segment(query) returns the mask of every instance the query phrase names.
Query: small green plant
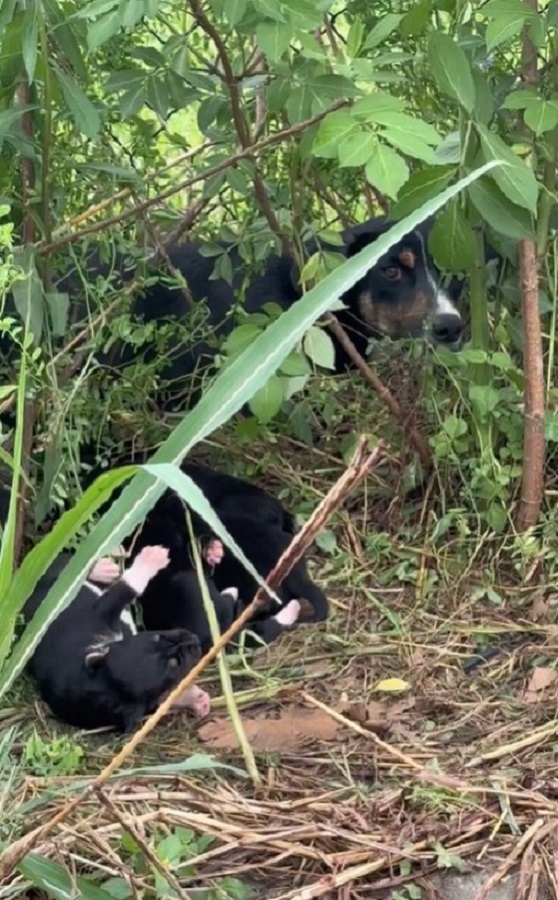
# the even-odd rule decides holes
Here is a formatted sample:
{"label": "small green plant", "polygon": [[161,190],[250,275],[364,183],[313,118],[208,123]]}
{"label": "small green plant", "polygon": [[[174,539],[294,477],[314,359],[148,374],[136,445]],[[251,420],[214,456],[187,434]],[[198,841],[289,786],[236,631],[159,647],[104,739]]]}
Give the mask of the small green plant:
{"label": "small green plant", "polygon": [[[154,854],[166,868],[170,870],[178,880],[182,877],[195,878],[197,873],[194,867],[189,864],[189,860],[208,850],[215,839],[210,835],[198,835],[191,829],[175,827],[163,836],[155,835],[152,841],[151,848]],[[143,882],[149,885],[143,896],[145,900],[158,900],[158,898],[172,898],[177,896],[168,881],[145,856],[138,844],[127,834],[123,834],[121,841],[121,847],[125,854],[127,864],[133,875],[141,876]],[[225,877],[217,881],[215,885],[204,890],[196,889],[196,898],[203,900],[248,900],[252,893],[251,889],[241,881],[233,877]],[[117,900],[127,900],[135,895],[128,880],[122,877],[112,877],[102,884],[102,889]]]}
{"label": "small green plant", "polygon": [[23,754],[23,765],[35,775],[46,777],[51,776],[67,776],[72,775],[79,771],[84,754],[83,748],[75,741],[67,735],[56,738],[50,741],[46,741],[34,730],[25,743]]}

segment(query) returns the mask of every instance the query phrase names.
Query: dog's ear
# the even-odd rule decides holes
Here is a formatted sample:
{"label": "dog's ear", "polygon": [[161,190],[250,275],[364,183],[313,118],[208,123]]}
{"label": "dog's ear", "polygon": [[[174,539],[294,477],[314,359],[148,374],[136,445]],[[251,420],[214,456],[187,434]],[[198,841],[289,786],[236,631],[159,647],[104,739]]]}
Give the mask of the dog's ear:
{"label": "dog's ear", "polygon": [[110,648],[109,646],[101,646],[103,647],[91,648],[85,655],[84,661],[86,669],[90,672],[96,671],[104,661],[109,652]]}

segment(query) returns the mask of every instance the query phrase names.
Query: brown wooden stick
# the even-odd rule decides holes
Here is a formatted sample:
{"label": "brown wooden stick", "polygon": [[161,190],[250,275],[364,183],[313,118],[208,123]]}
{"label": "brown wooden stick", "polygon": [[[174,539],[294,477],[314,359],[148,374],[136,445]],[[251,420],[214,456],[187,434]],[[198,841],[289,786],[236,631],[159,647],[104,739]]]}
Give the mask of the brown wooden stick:
{"label": "brown wooden stick", "polygon": [[432,468],[431,454],[423,437],[416,428],[407,426],[404,414],[397,400],[372,369],[358,351],[338,319],[330,315],[326,321],[329,329],[347,353],[356,367],[371,385],[390,412],[400,425],[403,431],[408,434],[413,443],[423,465],[427,471]]}
{"label": "brown wooden stick", "polygon": [[[66,819],[88,796],[99,790],[151,732],[187,687],[191,685],[207,666],[251,617],[260,604],[264,592],[260,587],[254,599],[215,644],[171,692],[152,715],[143,724],[121,750],[92,782],[48,821],[8,846],[0,856],[0,881],[6,878],[22,860],[24,856],[56,826]],[[381,440],[367,457],[367,436],[361,436],[350,464],[282,555],[267,579],[268,586],[272,587],[280,582],[302,556],[323,524],[342,503],[354,488],[379,461],[384,450]]]}

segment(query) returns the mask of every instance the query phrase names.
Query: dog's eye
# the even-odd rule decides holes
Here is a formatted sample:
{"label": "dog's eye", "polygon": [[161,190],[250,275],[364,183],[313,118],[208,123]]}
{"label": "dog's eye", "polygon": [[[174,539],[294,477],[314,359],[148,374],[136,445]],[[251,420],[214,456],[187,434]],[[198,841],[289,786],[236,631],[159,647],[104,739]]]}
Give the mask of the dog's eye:
{"label": "dog's eye", "polygon": [[176,668],[178,665],[178,660],[176,657],[172,657],[168,660],[168,664],[169,668]]}
{"label": "dog's eye", "polygon": [[395,281],[400,279],[401,275],[401,269],[396,266],[390,266],[382,269],[382,273],[388,280]]}

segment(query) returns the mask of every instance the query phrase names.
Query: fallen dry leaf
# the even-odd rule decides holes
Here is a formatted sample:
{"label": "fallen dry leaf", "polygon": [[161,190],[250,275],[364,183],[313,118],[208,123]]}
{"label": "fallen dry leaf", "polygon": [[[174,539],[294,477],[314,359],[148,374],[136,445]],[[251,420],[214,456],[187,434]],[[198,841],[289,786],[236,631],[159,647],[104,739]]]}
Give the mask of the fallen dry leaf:
{"label": "fallen dry leaf", "polygon": [[[286,711],[277,719],[259,719],[243,718],[242,723],[248,740],[253,750],[266,751],[284,751],[296,749],[309,740],[331,740],[335,738],[340,725],[328,715],[320,710],[311,710],[292,708]],[[239,749],[239,744],[231,723],[223,718],[204,724],[198,731],[199,738],[214,747],[224,749]]]}
{"label": "fallen dry leaf", "polygon": [[549,610],[549,606],[543,597],[539,595],[534,599],[531,610],[531,617],[533,621],[538,621],[546,617]]}
{"label": "fallen dry leaf", "polygon": [[540,701],[542,692],[554,683],[558,677],[558,673],[553,669],[542,667],[536,667],[533,671],[531,677],[522,697],[523,701],[529,703],[536,703]]}
{"label": "fallen dry leaf", "polygon": [[385,692],[397,692],[405,690],[409,688],[409,684],[401,678],[389,678],[380,681],[376,686],[375,690]]}

